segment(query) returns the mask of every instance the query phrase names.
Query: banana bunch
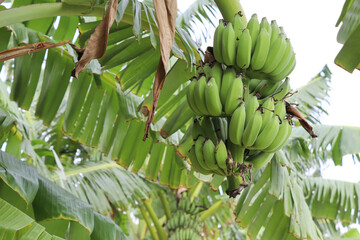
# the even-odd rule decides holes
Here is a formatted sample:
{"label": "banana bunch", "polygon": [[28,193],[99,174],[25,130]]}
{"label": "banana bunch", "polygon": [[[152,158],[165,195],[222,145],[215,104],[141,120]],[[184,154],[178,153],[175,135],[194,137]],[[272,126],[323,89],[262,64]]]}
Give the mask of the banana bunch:
{"label": "banana bunch", "polygon": [[[275,102],[273,97],[267,98],[262,105],[259,104],[256,95],[250,95],[245,101],[244,103],[239,106],[231,117],[229,124],[229,138],[231,142],[243,148],[251,150],[259,150],[265,152],[272,153],[280,149],[286,142],[291,132],[291,126],[285,118],[286,112],[285,101],[279,101]],[[286,90],[277,93],[282,95]]]}
{"label": "banana bunch", "polygon": [[233,66],[247,75],[254,78],[259,77],[268,79],[274,82],[280,81],[289,75],[293,70],[296,64],[295,55],[290,41],[286,36],[282,28],[278,26],[274,19],[270,24],[265,17],[259,22],[257,15],[253,14],[246,27],[244,26],[238,13],[236,13],[232,22],[227,22],[221,19],[215,31],[214,36],[213,49],[215,60],[228,66]]}
{"label": "banana bunch", "polygon": [[227,138],[227,121],[222,118],[215,118],[211,119],[208,117],[204,117],[201,122],[197,119],[195,119],[193,125],[192,136],[194,140],[194,144],[190,150],[189,155],[189,159],[192,165],[197,172],[208,175],[214,173],[220,175],[225,176],[229,174],[229,163],[231,156],[228,152],[225,142]]}
{"label": "banana bunch", "polygon": [[178,206],[175,212],[174,211],[170,218],[167,222],[165,226],[169,234],[169,239],[177,239],[175,240],[184,239],[182,240],[189,239],[187,240],[196,239],[201,239],[201,234],[203,231],[202,227],[203,225],[198,217],[201,215],[197,214],[201,211],[201,208],[197,206],[194,202],[191,202],[189,198],[181,198],[179,201]]}
{"label": "banana bunch", "polygon": [[234,68],[229,67],[223,71],[222,67],[220,63],[215,62],[215,64],[211,66],[207,63],[197,77],[193,78],[188,87],[187,98],[188,103],[193,112],[200,116],[216,116],[231,115],[243,99],[244,87],[242,77],[236,74],[236,72]]}
{"label": "banana bunch", "polygon": [[179,200],[178,209],[183,211],[188,214],[192,215],[196,215],[197,214],[201,211],[200,207],[199,207],[193,202],[191,202],[189,198],[182,198]]}
{"label": "banana bunch", "polygon": [[173,232],[172,233],[168,238],[170,240],[201,240],[202,238],[198,233],[191,229],[186,229],[180,228],[182,229],[177,229]]}
{"label": "banana bunch", "polygon": [[173,213],[171,217],[168,221],[165,226],[169,234],[169,238],[167,239],[186,240],[197,239],[201,239],[200,235],[202,231],[202,225],[198,217],[199,216],[191,216],[180,210],[179,210],[174,213]]}

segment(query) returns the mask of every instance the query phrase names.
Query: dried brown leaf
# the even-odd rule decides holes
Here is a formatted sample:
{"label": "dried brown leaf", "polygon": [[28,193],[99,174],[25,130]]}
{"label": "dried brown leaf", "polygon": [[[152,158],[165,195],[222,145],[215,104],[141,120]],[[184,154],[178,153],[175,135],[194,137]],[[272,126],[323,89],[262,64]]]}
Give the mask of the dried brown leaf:
{"label": "dried brown leaf", "polygon": [[109,30],[112,25],[114,21],[117,9],[118,4],[118,0],[110,0],[108,10],[105,16],[98,25],[95,29],[94,33],[91,35],[85,48],[85,50],[79,61],[75,64],[75,68],[72,73],[73,77],[77,78],[80,73],[82,72],[92,59],[100,58],[105,54],[108,38]]}
{"label": "dried brown leaf", "polygon": [[150,110],[146,124],[145,133],[143,140],[145,141],[148,136],[148,132],[153,119],[157,104],[160,93],[165,81],[168,63],[174,39],[175,34],[175,30],[177,10],[177,0],[154,0],[154,4],[157,22],[158,23],[160,46],[161,56],[155,77],[153,89],[153,100],[152,107]]}
{"label": "dried brown leaf", "polygon": [[289,103],[285,101],[286,107],[286,113],[288,114],[292,117],[294,117],[298,119],[302,127],[310,134],[312,138],[316,138],[318,136],[313,132],[313,128],[312,127],[300,112],[294,107]]}
{"label": "dried brown leaf", "polygon": [[58,43],[42,42],[41,42],[25,45],[5,50],[1,52],[0,53],[0,62],[25,55],[39,51],[64,45],[70,42],[70,40],[69,40]]}
{"label": "dried brown leaf", "polygon": [[6,0],[0,0],[0,4],[1,4]]}

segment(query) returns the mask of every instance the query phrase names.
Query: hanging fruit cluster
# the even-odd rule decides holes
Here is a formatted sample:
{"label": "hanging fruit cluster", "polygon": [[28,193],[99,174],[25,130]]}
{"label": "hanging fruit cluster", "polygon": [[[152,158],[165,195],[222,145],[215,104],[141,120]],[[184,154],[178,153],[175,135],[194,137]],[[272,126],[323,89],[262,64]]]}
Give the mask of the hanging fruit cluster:
{"label": "hanging fruit cluster", "polygon": [[295,54],[290,42],[282,28],[278,26],[275,20],[271,21],[271,25],[264,16],[260,24],[256,14],[253,14],[247,25],[244,27],[240,14],[236,14],[232,22],[226,22],[221,20],[214,34],[214,54],[216,61],[223,63],[228,66],[234,66],[235,68],[246,72],[248,76],[261,76],[273,81],[280,81],[290,74],[296,65]]}
{"label": "hanging fruit cluster", "polygon": [[286,112],[286,105],[284,99],[289,95],[290,87],[288,76],[295,67],[295,55],[293,49],[282,28],[277,26],[275,19],[270,23],[264,17],[260,24],[255,13],[245,27],[242,22],[240,14],[235,14],[232,23],[221,20],[214,34],[214,45],[212,50],[215,60],[201,64],[197,75],[192,78],[187,93],[187,100],[190,107],[199,117],[194,120],[192,134],[194,144],[189,153],[189,157],[191,164],[195,170],[203,174],[214,174],[231,177],[238,176],[242,179],[238,184],[245,184],[244,172],[252,167],[260,168],[269,162],[277,150],[281,149],[291,134],[291,125]]}
{"label": "hanging fruit cluster", "polygon": [[204,230],[202,228],[203,224],[200,220],[199,212],[202,210],[193,202],[191,202],[189,198],[181,198],[179,202],[177,210],[172,214],[170,219],[167,222],[165,226],[169,234],[168,240],[169,239],[183,240],[190,239],[202,239],[201,234]]}

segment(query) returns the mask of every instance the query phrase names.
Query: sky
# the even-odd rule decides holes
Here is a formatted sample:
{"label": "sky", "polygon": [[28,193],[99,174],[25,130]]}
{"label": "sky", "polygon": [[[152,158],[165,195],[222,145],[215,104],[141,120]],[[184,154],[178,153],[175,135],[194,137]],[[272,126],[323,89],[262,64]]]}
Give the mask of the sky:
{"label": "sky", "polygon": [[[290,39],[296,54],[297,65],[290,76],[292,89],[296,89],[305,84],[321,71],[326,63],[332,73],[330,97],[330,105],[324,105],[330,114],[321,116],[322,124],[330,125],[353,126],[360,127],[360,111],[357,110],[356,103],[359,103],[360,75],[360,71],[356,70],[351,74],[334,64],[334,60],[342,45],[335,40],[340,27],[334,27],[341,12],[345,0],[311,0],[294,1],[288,0],[240,0],[248,21],[253,13],[257,13],[259,20],[263,17],[267,18],[269,22],[275,18],[279,26],[283,26],[287,35]],[[331,160],[322,168],[322,174],[324,178],[356,182],[360,182],[360,162],[355,164],[350,156],[343,157],[343,166],[335,167]],[[183,0],[178,2],[180,11],[186,9],[194,0]],[[208,41],[208,45],[212,45],[211,37]]]}

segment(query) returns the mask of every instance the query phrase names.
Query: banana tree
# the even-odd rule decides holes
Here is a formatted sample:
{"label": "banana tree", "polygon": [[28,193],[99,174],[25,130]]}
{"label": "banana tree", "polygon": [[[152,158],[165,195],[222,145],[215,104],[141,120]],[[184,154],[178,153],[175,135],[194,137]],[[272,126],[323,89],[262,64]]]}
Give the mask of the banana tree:
{"label": "banana tree", "polygon": [[[51,224],[43,223],[44,218],[37,217],[43,209],[39,205],[32,215],[12,201],[3,197],[5,209],[12,209],[10,205],[30,216],[29,222],[18,229],[22,233],[11,234],[26,234],[22,229],[36,221],[43,227],[41,231],[65,238],[78,236],[95,238],[97,227],[107,226],[112,229],[114,234],[122,234],[115,222],[132,238],[152,237],[162,239],[184,234],[184,224],[172,227],[171,222],[186,218],[176,212],[186,209],[180,205],[180,196],[189,195],[189,202],[196,202],[197,207],[202,206],[197,213],[187,215],[194,224],[202,227],[194,232],[209,238],[224,237],[274,239],[278,237],[322,239],[327,234],[337,235],[335,226],[338,222],[345,225],[358,220],[356,185],[348,183],[329,181],[306,175],[306,170],[332,158],[339,165],[343,156],[349,154],[358,157],[359,145],[346,143],[360,141],[351,132],[358,130],[353,128],[315,125],[314,130],[320,137],[313,141],[301,127],[296,126],[284,149],[276,153],[271,163],[263,168],[252,172],[253,182],[235,199],[229,199],[223,192],[230,185],[223,176],[198,174],[187,162],[189,146],[193,144],[191,134],[192,120],[195,116],[186,102],[186,94],[190,78],[196,74],[195,64],[205,57],[198,53],[199,46],[192,39],[192,22],[196,18],[204,25],[219,8],[225,20],[230,20],[234,14],[240,11],[245,13],[238,1],[215,1],[216,5],[209,1],[198,1],[182,15],[178,15],[175,38],[165,83],[159,98],[149,137],[144,143],[141,138],[145,127],[145,118],[149,113],[153,100],[152,85],[160,55],[158,33],[154,7],[151,1],[121,1],[118,5],[115,23],[109,30],[106,52],[104,56],[91,62],[78,78],[71,78],[71,72],[79,56],[77,48],[67,45],[33,53],[5,62],[3,69],[4,80],[1,84],[1,134],[0,139],[3,150],[37,167],[41,174],[76,196],[71,198],[91,204],[95,211],[108,216],[111,220],[95,213],[91,214],[94,228],[82,222],[80,216],[74,216],[65,223],[58,223],[56,217],[50,218],[62,229],[60,234]],[[0,11],[1,50],[46,41],[56,43],[71,39],[76,46],[85,47],[106,9],[105,1],[15,1],[8,8]],[[317,124],[317,115],[325,113],[321,102],[327,101],[331,73],[325,68],[316,77],[288,100],[300,104],[299,109],[311,123]],[[10,169],[9,163],[2,160],[5,174]],[[325,204],[329,210],[322,210],[315,204]],[[59,214],[64,215],[68,206],[64,205]],[[3,186],[12,186],[9,182],[3,179]],[[189,193],[179,194],[184,187]],[[180,189],[175,198],[173,189]],[[54,204],[50,195],[46,201]],[[160,203],[164,210],[156,210]],[[44,179],[33,173],[35,179]],[[8,230],[9,226],[4,225],[2,229]],[[244,14],[242,21],[247,21]]]}

